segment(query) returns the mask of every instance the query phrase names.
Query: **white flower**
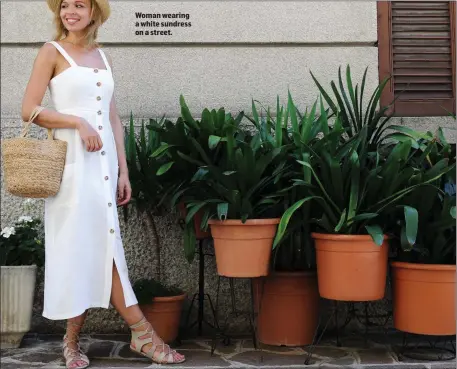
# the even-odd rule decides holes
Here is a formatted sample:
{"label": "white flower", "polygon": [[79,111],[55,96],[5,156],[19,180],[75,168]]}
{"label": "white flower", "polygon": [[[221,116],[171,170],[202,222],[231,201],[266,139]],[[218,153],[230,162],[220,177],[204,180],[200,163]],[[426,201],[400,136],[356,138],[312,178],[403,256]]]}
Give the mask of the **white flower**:
{"label": "white flower", "polygon": [[20,218],[19,216],[18,222],[24,222],[28,223],[33,221],[33,219],[29,216],[21,216]]}
{"label": "white flower", "polygon": [[15,228],[13,227],[6,227],[1,231],[1,235],[6,238],[9,238],[11,235],[15,234]]}

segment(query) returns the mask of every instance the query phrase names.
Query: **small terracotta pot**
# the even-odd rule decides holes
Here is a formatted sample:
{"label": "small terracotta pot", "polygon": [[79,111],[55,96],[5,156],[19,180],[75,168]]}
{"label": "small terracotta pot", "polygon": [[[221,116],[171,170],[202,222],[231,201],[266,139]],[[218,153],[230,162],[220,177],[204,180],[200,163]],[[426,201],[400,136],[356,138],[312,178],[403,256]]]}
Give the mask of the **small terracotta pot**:
{"label": "small terracotta pot", "polygon": [[254,286],[258,315],[258,331],[259,341],[265,344],[276,346],[301,346],[311,344],[318,322],[318,315],[319,297],[315,272],[277,272],[268,276],[263,284],[263,291],[260,309],[258,304],[262,291],[262,278],[256,279]]}
{"label": "small terracotta pot", "polygon": [[[197,240],[208,239],[206,238],[211,238],[211,233],[209,230],[205,232],[200,227],[203,215],[204,214],[200,211],[195,214],[193,219],[196,238]],[[187,209],[184,203],[179,203],[178,207],[182,218],[186,219],[185,218],[187,215]]]}
{"label": "small terracotta pot", "polygon": [[319,295],[324,298],[341,301],[370,301],[383,299],[385,292],[387,268],[388,246],[387,236],[381,246],[377,246],[369,235],[340,235],[312,233],[312,237],[315,241]]}
{"label": "small terracotta pot", "polygon": [[399,262],[392,262],[393,284],[393,307],[394,327],[399,330],[410,333],[428,335],[456,335],[456,286],[455,282],[456,270],[456,265],[444,265],[422,264]]}
{"label": "small terracotta pot", "polygon": [[280,218],[272,219],[254,219],[248,220],[244,223],[240,220],[224,220],[226,221],[212,220],[209,221],[214,242],[216,261],[218,274],[222,276],[232,277],[249,278],[264,276],[268,275],[271,254],[273,241]]}
{"label": "small terracotta pot", "polygon": [[157,334],[163,339],[165,343],[171,343],[177,338],[178,334],[179,326],[183,303],[186,298],[186,294],[168,297],[156,297],[151,304],[141,304],[140,307],[146,318],[152,325]]}

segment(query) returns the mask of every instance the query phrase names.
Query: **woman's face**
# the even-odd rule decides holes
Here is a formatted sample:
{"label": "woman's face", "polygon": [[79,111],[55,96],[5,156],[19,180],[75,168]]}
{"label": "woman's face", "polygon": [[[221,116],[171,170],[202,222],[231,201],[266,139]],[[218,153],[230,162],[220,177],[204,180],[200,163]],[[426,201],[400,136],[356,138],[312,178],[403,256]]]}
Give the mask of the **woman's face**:
{"label": "woman's face", "polygon": [[75,32],[83,30],[88,26],[91,21],[91,4],[90,0],[63,0],[61,4],[60,11],[60,16],[64,26],[68,31]]}

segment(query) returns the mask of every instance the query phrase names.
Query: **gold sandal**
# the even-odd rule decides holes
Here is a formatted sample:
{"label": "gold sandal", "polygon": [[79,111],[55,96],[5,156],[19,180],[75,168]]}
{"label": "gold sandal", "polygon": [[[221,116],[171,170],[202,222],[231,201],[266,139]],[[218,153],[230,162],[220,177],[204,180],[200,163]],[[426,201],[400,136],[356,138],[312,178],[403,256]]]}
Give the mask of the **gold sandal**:
{"label": "gold sandal", "polygon": [[[65,334],[63,340],[63,355],[65,360],[66,368],[71,369],[83,369],[88,367],[90,362],[87,356],[82,352],[78,340],[69,340],[67,334]],[[77,349],[73,349],[67,345],[71,342],[77,343]],[[79,332],[77,333],[71,329],[67,325],[67,329],[73,332],[78,339],[79,337]],[[77,361],[82,361],[86,364],[73,366]],[[72,322],[67,322],[67,323],[78,327],[82,327],[82,326]]]}
{"label": "gold sandal", "polygon": [[[169,345],[162,343],[162,350],[158,351],[158,355],[156,355],[156,350],[160,345],[154,343],[153,338],[156,333],[149,322],[148,322],[144,316],[139,322],[129,327],[132,333],[132,340],[130,345],[130,349],[135,352],[150,359],[154,362],[158,364],[178,364],[184,362],[185,358],[181,360],[175,360],[176,351],[171,349]],[[142,351],[143,346],[152,342],[152,346],[150,350],[146,352]],[[132,329],[137,328],[145,324],[149,325],[145,330],[137,331]],[[150,335],[143,338],[139,338],[148,334],[149,333]]]}

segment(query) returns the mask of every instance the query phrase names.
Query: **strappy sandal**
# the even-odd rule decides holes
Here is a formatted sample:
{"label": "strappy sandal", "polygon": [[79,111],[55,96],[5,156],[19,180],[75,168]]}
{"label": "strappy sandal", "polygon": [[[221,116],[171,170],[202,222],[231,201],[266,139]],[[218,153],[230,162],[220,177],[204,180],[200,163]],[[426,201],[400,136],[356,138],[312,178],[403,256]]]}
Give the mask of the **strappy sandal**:
{"label": "strappy sandal", "polygon": [[[153,338],[156,334],[151,325],[144,316],[139,322],[129,327],[132,333],[132,340],[129,348],[134,352],[150,359],[157,364],[178,364],[184,362],[185,358],[181,360],[174,360],[177,352],[171,349],[170,346],[164,343],[158,345],[153,342]],[[148,352],[143,352],[142,349],[145,345],[151,343],[153,344],[151,348]],[[147,324],[147,329],[139,331],[132,330],[146,324]],[[163,350],[156,350],[160,345]],[[143,336],[146,337],[139,338]]]}
{"label": "strappy sandal", "polygon": [[[63,355],[65,360],[66,368],[71,369],[83,369],[88,367],[90,362],[87,356],[82,352],[78,341],[74,339],[72,340],[68,339],[67,333],[65,334],[63,340]],[[73,349],[67,345],[71,342],[77,343],[77,349]],[[75,335],[78,339],[80,334],[75,331],[67,326],[67,330],[69,330]],[[77,361],[82,361],[86,364],[73,366]],[[72,325],[79,327],[82,326],[72,322],[66,323]]]}

